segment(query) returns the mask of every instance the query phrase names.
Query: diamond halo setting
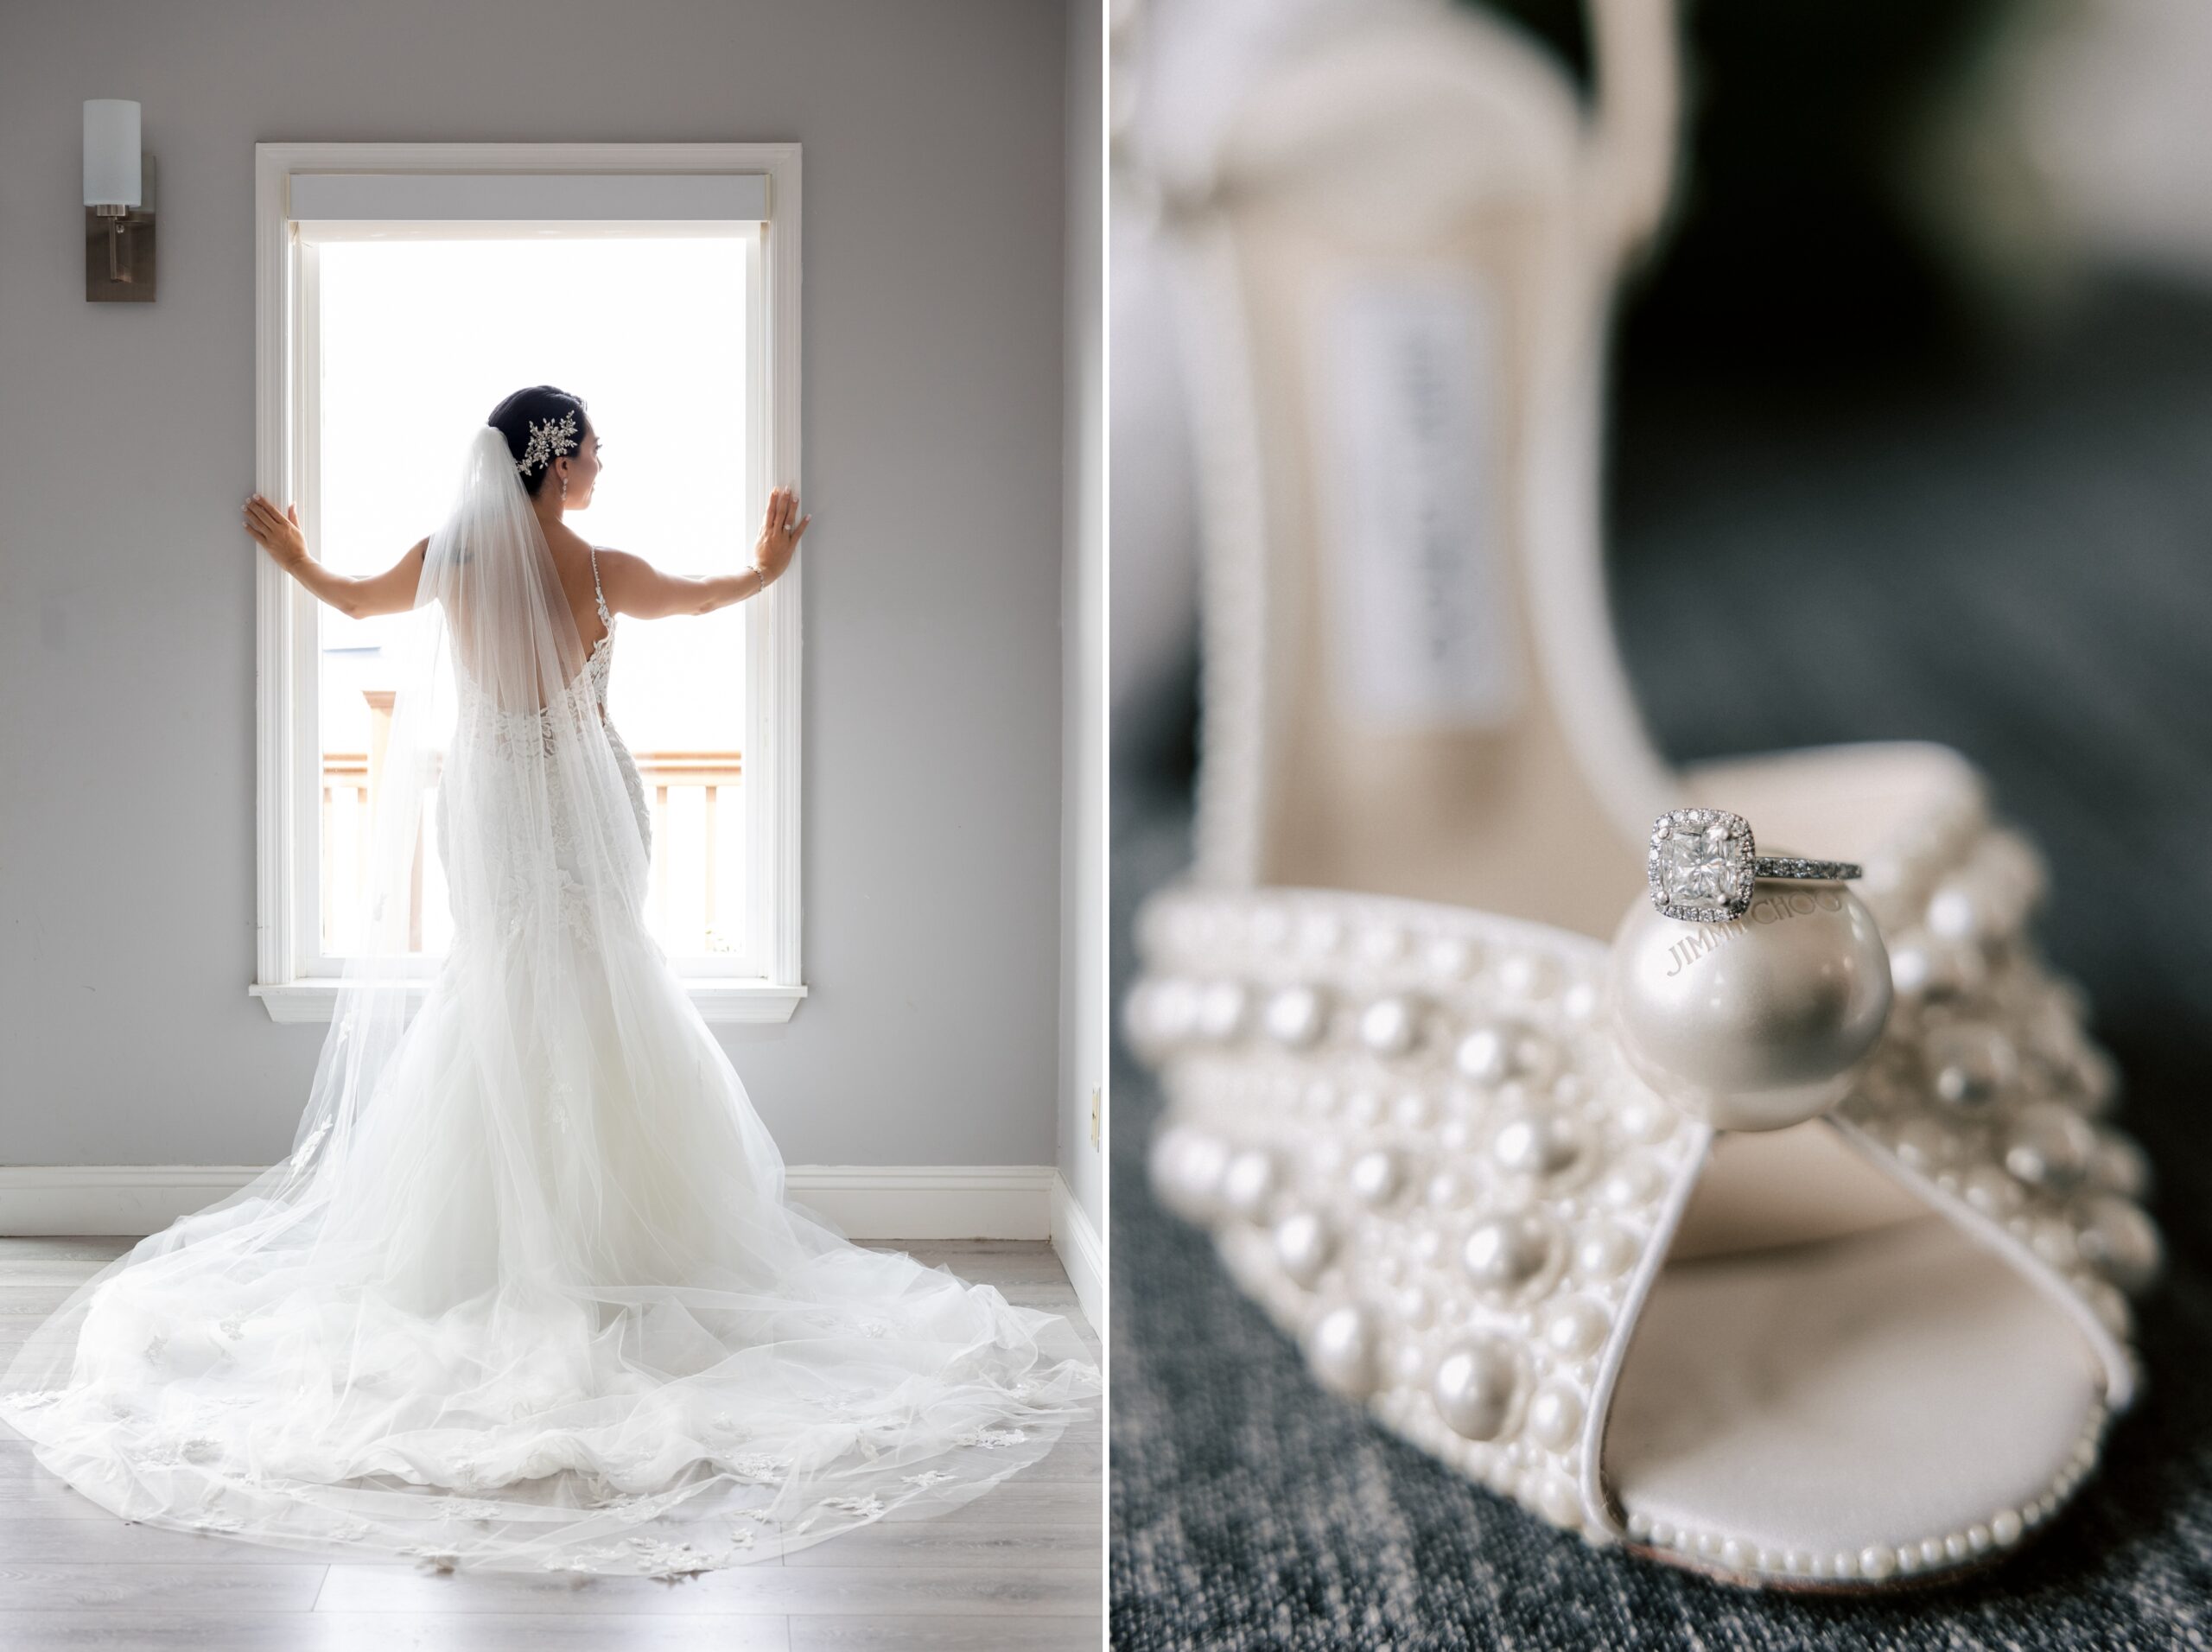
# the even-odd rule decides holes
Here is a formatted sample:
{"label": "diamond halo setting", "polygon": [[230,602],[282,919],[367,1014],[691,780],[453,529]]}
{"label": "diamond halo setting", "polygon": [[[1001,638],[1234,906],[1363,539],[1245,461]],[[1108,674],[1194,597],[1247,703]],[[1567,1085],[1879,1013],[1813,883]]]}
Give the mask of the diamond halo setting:
{"label": "diamond halo setting", "polygon": [[1862,868],[1850,862],[1758,855],[1752,827],[1741,815],[1719,809],[1685,809],[1663,813],[1654,823],[1647,855],[1647,877],[1655,906],[1666,917],[1694,923],[1733,922],[1748,912],[1759,879],[1841,880],[1861,877]]}

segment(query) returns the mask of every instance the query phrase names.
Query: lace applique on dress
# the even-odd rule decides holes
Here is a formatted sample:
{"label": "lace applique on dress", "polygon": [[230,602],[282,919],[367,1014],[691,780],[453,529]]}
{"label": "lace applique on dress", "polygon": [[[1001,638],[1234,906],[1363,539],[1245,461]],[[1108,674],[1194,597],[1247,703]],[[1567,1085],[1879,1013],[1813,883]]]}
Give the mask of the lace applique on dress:
{"label": "lace applique on dress", "polygon": [[[483,930],[512,944],[542,918],[558,922],[580,945],[594,945],[599,922],[594,902],[612,898],[579,874],[584,863],[586,830],[600,843],[616,822],[586,823],[575,818],[578,807],[594,807],[601,790],[589,784],[546,784],[527,764],[558,765],[563,753],[588,751],[591,740],[603,736],[613,759],[645,862],[650,861],[652,829],[641,777],[628,749],[605,715],[615,623],[600,579],[594,547],[592,556],[595,606],[604,628],[581,670],[542,708],[506,709],[462,673],[454,762],[470,766],[480,793],[508,792],[524,803],[542,798],[545,806],[479,809],[480,816],[500,822],[500,842],[482,846],[492,887],[470,899],[468,891],[454,888],[457,924],[472,932]],[[441,853],[448,851],[448,828],[442,812],[438,825]],[[557,906],[539,907],[537,891],[555,890]]]}

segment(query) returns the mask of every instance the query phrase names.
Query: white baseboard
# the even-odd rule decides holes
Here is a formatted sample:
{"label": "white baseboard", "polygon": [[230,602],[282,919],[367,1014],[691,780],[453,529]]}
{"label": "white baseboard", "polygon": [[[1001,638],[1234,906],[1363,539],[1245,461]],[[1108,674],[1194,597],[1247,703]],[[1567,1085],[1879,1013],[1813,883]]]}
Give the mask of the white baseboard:
{"label": "white baseboard", "polygon": [[1104,1247],[1096,1225],[1074,1196],[1064,1177],[1056,1169],[1051,1182],[1051,1235],[1053,1246],[1070,1280],[1085,1318],[1103,1337],[1106,1325],[1106,1302]]}
{"label": "white baseboard", "polygon": [[[789,1197],[833,1222],[854,1239],[1056,1239],[1053,1198],[1058,1173],[1050,1166],[793,1166],[786,1170]],[[0,1235],[144,1236],[229,1195],[262,1172],[258,1166],[80,1166],[0,1167]]]}

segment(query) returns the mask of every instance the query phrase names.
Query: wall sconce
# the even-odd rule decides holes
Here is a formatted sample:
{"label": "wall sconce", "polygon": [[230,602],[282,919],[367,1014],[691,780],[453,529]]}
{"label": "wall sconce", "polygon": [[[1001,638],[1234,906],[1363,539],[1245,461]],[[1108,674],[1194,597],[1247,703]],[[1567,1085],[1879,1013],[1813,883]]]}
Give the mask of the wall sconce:
{"label": "wall sconce", "polygon": [[88,98],[83,104],[83,195],[86,210],[86,297],[88,302],[152,302],[156,295],[153,157],[140,150],[140,105],[134,100]]}

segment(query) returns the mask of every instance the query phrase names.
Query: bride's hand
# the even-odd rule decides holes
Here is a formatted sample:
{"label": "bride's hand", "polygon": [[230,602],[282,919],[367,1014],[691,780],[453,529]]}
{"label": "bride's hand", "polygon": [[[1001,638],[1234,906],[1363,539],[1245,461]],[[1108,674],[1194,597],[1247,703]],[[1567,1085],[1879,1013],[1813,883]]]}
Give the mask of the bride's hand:
{"label": "bride's hand", "polygon": [[283,569],[291,569],[308,559],[303,535],[299,524],[296,505],[288,505],[281,515],[273,502],[257,492],[250,497],[244,509],[246,531]]}
{"label": "bride's hand", "polygon": [[800,540],[811,518],[799,516],[796,489],[777,488],[771,492],[761,532],[753,554],[753,565],[762,576],[764,584],[779,577],[793,559]]}

